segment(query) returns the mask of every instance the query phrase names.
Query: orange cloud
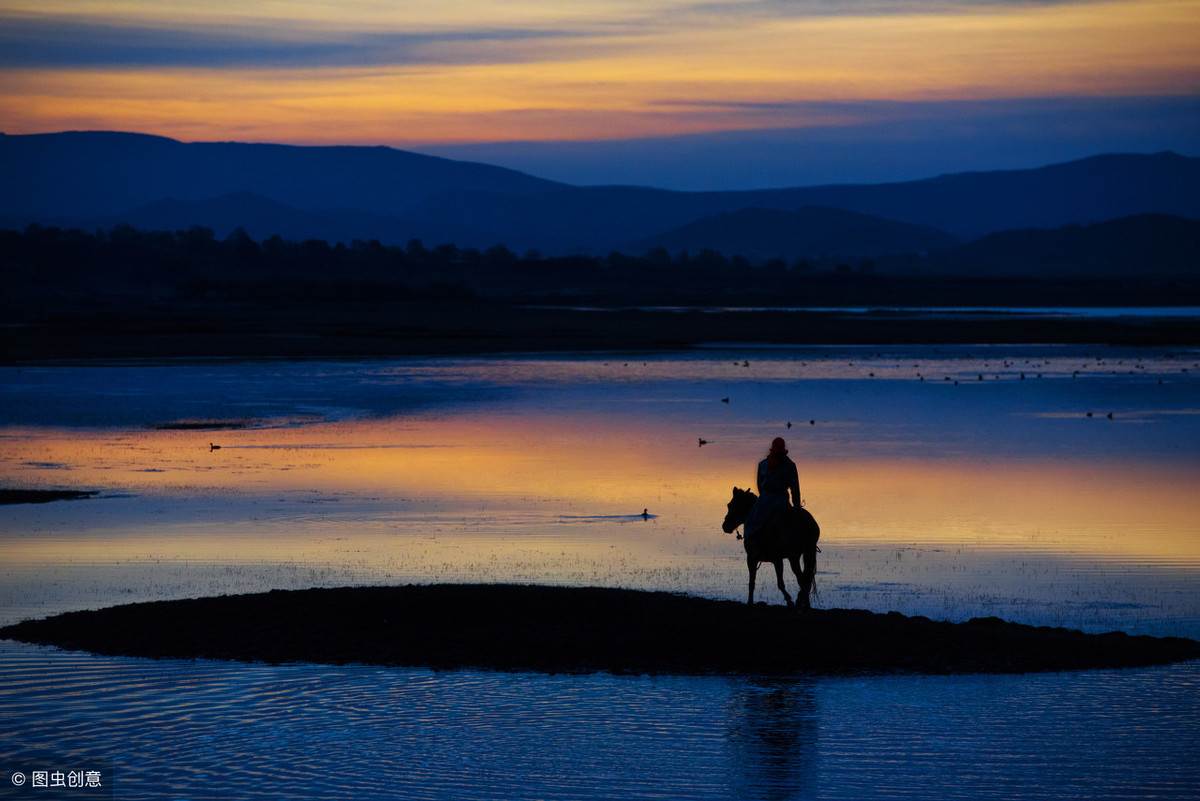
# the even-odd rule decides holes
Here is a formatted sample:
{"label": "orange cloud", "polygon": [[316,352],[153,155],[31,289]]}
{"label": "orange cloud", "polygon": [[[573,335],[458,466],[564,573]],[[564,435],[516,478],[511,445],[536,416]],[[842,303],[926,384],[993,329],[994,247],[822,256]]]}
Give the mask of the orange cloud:
{"label": "orange cloud", "polygon": [[[1189,94],[1200,88],[1200,3],[1195,0],[1046,4],[990,4],[963,11],[953,4],[901,3],[902,13],[886,13],[872,3],[856,4],[852,15],[778,12],[773,4],[751,4],[751,14],[726,5],[704,13],[688,2],[649,6],[589,2],[564,11],[558,4],[408,4],[401,10],[373,3],[262,5],[246,18],[240,4],[218,2],[169,20],[176,7],[135,3],[8,4],[0,15],[36,23],[41,46],[11,47],[0,61],[0,128],[12,133],[79,128],[137,130],[184,138],[403,144],[458,141],[619,138],[755,128],[800,127],[854,122],[851,113],[813,113],[813,101],[994,99],[1030,97]],[[68,46],[70,34],[107,25],[87,48]]]}

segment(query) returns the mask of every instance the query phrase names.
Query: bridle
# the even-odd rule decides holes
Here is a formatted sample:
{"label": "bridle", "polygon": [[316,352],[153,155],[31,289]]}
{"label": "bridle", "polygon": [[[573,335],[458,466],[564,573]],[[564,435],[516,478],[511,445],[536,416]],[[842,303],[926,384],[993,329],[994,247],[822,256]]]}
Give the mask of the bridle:
{"label": "bridle", "polygon": [[744,540],[744,525],[749,516],[749,508],[747,508],[741,522],[734,525],[728,533],[735,535],[735,540],[740,541]]}

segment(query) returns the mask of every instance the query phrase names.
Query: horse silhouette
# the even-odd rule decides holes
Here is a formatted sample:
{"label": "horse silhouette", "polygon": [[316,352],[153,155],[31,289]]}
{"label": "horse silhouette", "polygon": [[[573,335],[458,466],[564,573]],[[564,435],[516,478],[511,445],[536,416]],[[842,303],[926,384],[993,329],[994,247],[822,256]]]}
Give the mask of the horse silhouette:
{"label": "horse silhouette", "polygon": [[[798,601],[802,609],[811,608],[810,597],[815,577],[817,545],[820,533],[819,525],[806,509],[790,507],[786,511],[767,521],[753,538],[743,538],[749,574],[748,591],[748,603],[753,605],[757,569],[762,562],[770,562],[775,568],[777,584],[790,608],[795,605],[785,586],[783,572],[783,560],[788,561],[800,585]],[[728,535],[744,523],[758,498],[754,492],[734,487],[722,528]],[[800,566],[801,556],[804,560],[803,571]]]}

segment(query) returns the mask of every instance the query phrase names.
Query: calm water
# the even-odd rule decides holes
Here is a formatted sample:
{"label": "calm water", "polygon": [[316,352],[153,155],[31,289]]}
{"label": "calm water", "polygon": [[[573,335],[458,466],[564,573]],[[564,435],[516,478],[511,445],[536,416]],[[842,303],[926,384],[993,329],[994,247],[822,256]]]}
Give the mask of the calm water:
{"label": "calm water", "polygon": [[[507,580],[661,588],[739,598],[745,583],[739,544],[718,529],[731,486],[751,483],[754,464],[773,435],[788,437],[808,506],[823,525],[818,605],[893,609],[955,620],[988,613],[1033,623],[1200,636],[1200,352],[1173,350],[978,346],[927,348],[711,349],[687,354],[428,360],[362,363],[131,365],[0,370],[0,485],[99,489],[99,499],[0,510],[0,621],[127,601],[285,587],[410,581]],[[328,797],[533,798],[1194,797],[1200,790],[1199,666],[1017,677],[823,679],[786,682],[692,678],[568,677],[313,666],[278,667],[111,659],[0,642],[0,769],[46,754],[114,764],[119,797]],[[215,431],[178,428],[220,422]]]}
{"label": "calm water", "polygon": [[697,311],[713,313],[769,311],[853,315],[879,314],[891,316],[931,319],[943,318],[958,319],[985,319],[1015,317],[1034,319],[1058,319],[1075,317],[1096,320],[1113,320],[1123,318],[1166,320],[1200,318],[1200,307],[1192,306],[1127,307],[1105,306],[1044,306],[1030,307],[1008,306],[961,306],[957,307],[895,306],[642,306],[628,307],[546,305],[538,307],[597,312],[636,309],[646,311],[689,312]]}

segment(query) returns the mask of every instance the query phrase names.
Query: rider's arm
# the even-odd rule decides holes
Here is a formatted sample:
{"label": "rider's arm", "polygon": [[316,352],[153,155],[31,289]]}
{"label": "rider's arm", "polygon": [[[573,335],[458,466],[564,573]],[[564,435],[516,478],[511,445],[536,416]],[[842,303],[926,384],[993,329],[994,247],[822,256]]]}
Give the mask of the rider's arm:
{"label": "rider's arm", "polygon": [[798,509],[801,505],[801,499],[798,476],[798,471],[794,464],[791,466],[790,487],[793,501],[793,505]]}

